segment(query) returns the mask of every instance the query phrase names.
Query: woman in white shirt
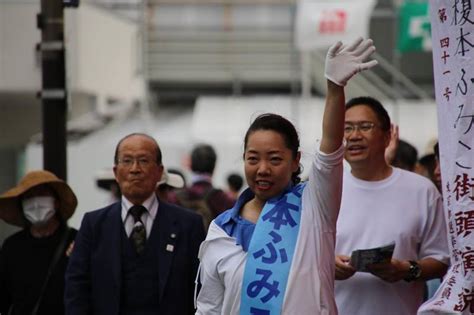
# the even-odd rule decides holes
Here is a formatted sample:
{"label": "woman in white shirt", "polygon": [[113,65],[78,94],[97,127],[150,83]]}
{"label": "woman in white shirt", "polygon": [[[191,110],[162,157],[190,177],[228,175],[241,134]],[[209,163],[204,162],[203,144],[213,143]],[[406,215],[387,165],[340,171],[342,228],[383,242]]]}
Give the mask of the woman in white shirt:
{"label": "woman in white shirt", "polygon": [[244,162],[246,179],[249,188],[243,192],[233,207],[222,214],[211,223],[207,237],[201,246],[199,257],[201,261],[200,280],[202,287],[197,298],[197,314],[337,314],[333,293],[334,281],[334,255],[335,229],[342,189],[343,128],[345,108],[344,86],[351,77],[361,71],[376,65],[376,61],[363,62],[375,51],[372,41],[359,39],[346,47],[339,42],[331,47],[326,58],[325,72],[328,89],[323,120],[323,132],[319,148],[314,156],[308,183],[301,183],[298,176],[300,172],[299,164],[300,158],[298,135],[292,123],[283,117],[275,114],[265,114],[256,118],[247,131],[244,142]]}

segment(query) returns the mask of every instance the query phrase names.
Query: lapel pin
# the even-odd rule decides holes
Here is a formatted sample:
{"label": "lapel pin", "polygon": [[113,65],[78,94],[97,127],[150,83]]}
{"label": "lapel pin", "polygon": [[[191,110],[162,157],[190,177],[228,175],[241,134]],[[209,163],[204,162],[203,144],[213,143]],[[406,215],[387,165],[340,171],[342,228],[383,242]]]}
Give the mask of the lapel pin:
{"label": "lapel pin", "polygon": [[176,234],[174,233],[173,233],[169,236],[173,239],[177,238],[176,237]]}
{"label": "lapel pin", "polygon": [[167,244],[166,249],[167,251],[172,252],[174,251],[174,245],[171,244]]}

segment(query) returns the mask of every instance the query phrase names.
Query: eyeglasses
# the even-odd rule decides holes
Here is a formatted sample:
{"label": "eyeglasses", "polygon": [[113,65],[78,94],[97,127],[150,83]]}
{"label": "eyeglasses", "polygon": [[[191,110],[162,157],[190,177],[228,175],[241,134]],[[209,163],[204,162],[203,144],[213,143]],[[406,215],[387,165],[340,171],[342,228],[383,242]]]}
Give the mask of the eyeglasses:
{"label": "eyeglasses", "polygon": [[125,157],[118,160],[118,163],[123,166],[129,168],[133,166],[135,162],[142,168],[146,168],[150,166],[150,165],[155,161],[147,157],[136,157],[138,158],[130,157]]}
{"label": "eyeglasses", "polygon": [[363,133],[367,133],[369,132],[376,127],[376,124],[372,122],[362,122],[354,124],[350,123],[345,123],[344,128],[344,132],[346,135],[350,134],[356,130],[358,130]]}

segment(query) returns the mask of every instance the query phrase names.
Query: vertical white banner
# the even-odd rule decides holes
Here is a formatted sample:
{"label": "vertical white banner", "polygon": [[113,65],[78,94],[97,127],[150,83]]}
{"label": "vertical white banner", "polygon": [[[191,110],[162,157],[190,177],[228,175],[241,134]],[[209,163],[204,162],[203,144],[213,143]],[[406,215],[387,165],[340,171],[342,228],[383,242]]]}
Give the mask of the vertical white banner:
{"label": "vertical white banner", "polygon": [[430,7],[436,98],[438,109],[439,141],[444,205],[447,219],[451,254],[451,266],[440,287],[433,298],[420,307],[419,314],[474,314],[474,293],[473,289],[474,279],[474,59],[474,12],[471,12],[471,0],[431,0]]}
{"label": "vertical white banner", "polygon": [[297,48],[302,51],[314,50],[319,48],[325,49],[339,40],[346,43],[351,41],[360,36],[368,39],[369,33],[369,24],[371,15],[375,4],[375,0],[299,0],[297,10],[295,30],[295,43]]}

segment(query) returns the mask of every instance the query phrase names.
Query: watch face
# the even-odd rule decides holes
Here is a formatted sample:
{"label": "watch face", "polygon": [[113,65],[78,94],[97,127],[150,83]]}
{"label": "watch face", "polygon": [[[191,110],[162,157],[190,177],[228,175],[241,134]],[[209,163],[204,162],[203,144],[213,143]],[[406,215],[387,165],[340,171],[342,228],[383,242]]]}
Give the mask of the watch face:
{"label": "watch face", "polygon": [[415,261],[411,261],[411,260],[409,261],[410,265],[408,272],[408,274],[406,278],[404,278],[405,281],[410,282],[418,279],[421,275],[421,268],[417,262]]}
{"label": "watch face", "polygon": [[421,275],[421,269],[419,265],[417,263],[416,265],[415,270],[416,274],[415,272],[415,278],[418,279]]}
{"label": "watch face", "polygon": [[414,261],[410,261],[410,271],[409,269],[410,278],[414,279],[418,279],[421,275],[421,269],[418,263]]}

